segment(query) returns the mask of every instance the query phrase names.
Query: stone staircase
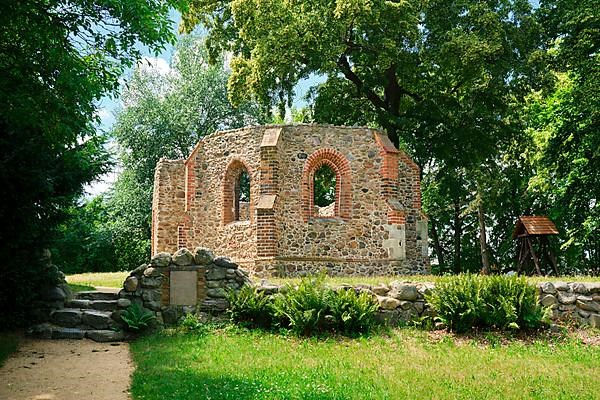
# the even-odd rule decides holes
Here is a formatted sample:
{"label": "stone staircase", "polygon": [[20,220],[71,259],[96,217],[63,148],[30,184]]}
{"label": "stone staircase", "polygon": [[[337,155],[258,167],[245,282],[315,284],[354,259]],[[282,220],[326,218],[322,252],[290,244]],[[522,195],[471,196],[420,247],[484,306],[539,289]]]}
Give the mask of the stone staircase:
{"label": "stone staircase", "polygon": [[49,339],[79,339],[88,338],[98,342],[120,341],[125,339],[122,323],[118,322],[115,311],[122,307],[129,305],[120,303],[125,302],[129,303],[129,300],[119,298],[118,294],[110,291],[87,291],[75,293],[74,298],[64,303],[65,307],[51,312],[49,322],[34,326],[28,332],[33,336]]}

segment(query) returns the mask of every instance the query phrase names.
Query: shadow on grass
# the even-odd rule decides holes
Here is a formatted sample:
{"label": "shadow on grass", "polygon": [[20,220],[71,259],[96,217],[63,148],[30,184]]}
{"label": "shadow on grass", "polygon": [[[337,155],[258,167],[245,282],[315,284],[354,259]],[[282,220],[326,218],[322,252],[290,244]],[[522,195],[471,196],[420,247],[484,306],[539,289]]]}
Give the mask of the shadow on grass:
{"label": "shadow on grass", "polygon": [[131,390],[134,399],[173,399],[184,400],[189,399],[234,400],[265,399],[285,399],[326,400],[341,399],[345,397],[324,392],[327,388],[320,386],[312,388],[301,388],[298,384],[291,388],[286,384],[278,384],[276,377],[268,380],[222,376],[218,376],[186,370],[161,370],[157,375],[138,370],[134,375]]}
{"label": "shadow on grass", "polygon": [[96,289],[95,287],[88,285],[76,284],[72,284],[70,283],[68,284],[70,288],[73,292],[91,291],[95,291]]}

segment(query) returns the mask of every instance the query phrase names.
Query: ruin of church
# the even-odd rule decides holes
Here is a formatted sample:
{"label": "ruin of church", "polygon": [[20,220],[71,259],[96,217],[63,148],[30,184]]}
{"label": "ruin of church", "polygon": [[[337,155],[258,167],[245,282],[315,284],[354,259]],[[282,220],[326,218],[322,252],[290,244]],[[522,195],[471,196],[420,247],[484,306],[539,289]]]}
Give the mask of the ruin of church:
{"label": "ruin of church", "polygon": [[244,268],[260,276],[291,276],[326,269],[330,275],[379,275],[425,273],[429,271],[427,240],[427,220],[421,210],[419,167],[402,151],[397,149],[384,133],[369,128],[341,127],[322,125],[270,125],[217,132],[202,138],[186,160],[160,160],[156,168],[152,212],[152,252],[174,252],[180,248],[207,247],[217,254],[227,256]]}

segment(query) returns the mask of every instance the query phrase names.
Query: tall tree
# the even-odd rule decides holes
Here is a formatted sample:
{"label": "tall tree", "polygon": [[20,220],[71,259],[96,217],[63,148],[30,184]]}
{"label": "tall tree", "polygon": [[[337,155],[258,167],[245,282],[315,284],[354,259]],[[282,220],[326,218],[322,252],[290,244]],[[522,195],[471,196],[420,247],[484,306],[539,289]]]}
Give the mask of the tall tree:
{"label": "tall tree", "polygon": [[201,137],[221,129],[235,128],[264,122],[263,114],[257,104],[252,102],[243,102],[234,107],[228,102],[227,85],[228,73],[225,69],[223,58],[213,65],[209,65],[203,39],[195,34],[180,39],[168,71],[160,71],[141,62],[123,89],[123,108],[117,115],[117,121],[111,133],[120,147],[120,158],[123,170],[115,186],[108,196],[110,218],[117,254],[117,268],[127,269],[148,259],[150,251],[151,208],[154,171],[156,164],[161,157],[172,158],[186,158]]}
{"label": "tall tree", "polygon": [[24,321],[28,310],[40,291],[40,287],[57,278],[56,269],[46,270],[40,260],[41,250],[47,247],[56,227],[75,198],[83,192],[81,187],[106,169],[107,156],[103,148],[103,139],[93,130],[96,100],[117,88],[120,73],[140,55],[134,45],[139,42],[159,51],[171,38],[168,14],[169,1],[77,0],[32,0],[27,1],[3,1],[0,6],[0,186],[4,189],[0,207],[0,256],[4,261],[0,273],[0,318],[5,326]]}

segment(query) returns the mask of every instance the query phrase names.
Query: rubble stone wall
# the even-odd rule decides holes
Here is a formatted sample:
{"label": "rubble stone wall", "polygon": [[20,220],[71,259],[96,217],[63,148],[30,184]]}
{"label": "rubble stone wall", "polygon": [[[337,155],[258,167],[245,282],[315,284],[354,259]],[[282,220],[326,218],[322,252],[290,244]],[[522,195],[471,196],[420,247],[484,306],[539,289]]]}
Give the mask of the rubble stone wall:
{"label": "rubble stone wall", "polygon": [[[206,247],[233,260],[259,276],[284,275],[297,275],[324,269],[333,275],[371,275],[401,273],[425,273],[430,269],[427,254],[427,218],[421,213],[420,170],[405,153],[396,149],[385,134],[368,128],[354,128],[319,125],[292,125],[288,126],[261,126],[214,133],[202,139],[187,160],[161,160],[157,166],[153,204],[153,253],[172,252],[180,248]],[[329,165],[336,174],[336,197],[333,216],[320,217],[314,204],[314,173],[323,164]],[[239,206],[240,212],[250,216],[236,221],[232,207],[235,197],[234,184],[242,170],[248,171],[250,179],[250,202]]]}

